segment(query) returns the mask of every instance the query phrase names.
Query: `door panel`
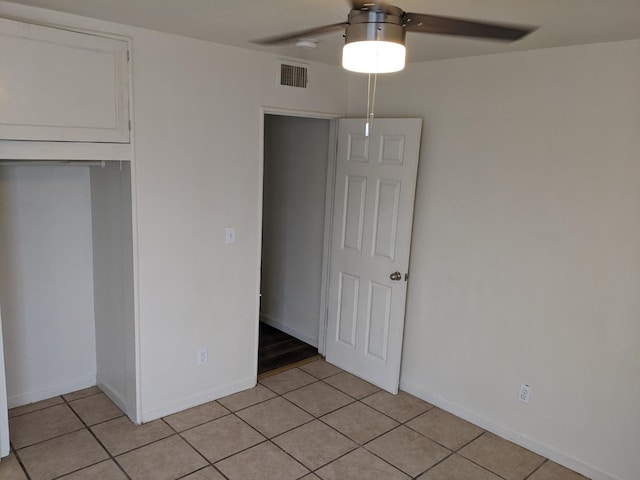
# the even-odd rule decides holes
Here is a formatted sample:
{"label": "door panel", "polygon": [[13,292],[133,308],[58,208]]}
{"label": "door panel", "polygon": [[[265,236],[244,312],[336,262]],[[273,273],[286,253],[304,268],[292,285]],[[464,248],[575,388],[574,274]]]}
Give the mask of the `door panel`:
{"label": "door panel", "polygon": [[[364,120],[347,120],[339,121],[338,150],[336,172],[335,205],[331,250],[331,265],[328,308],[328,329],[326,351],[328,361],[393,393],[397,393],[403,333],[406,290],[413,208],[422,119],[376,119],[369,137],[364,136]],[[389,277],[394,272],[400,272],[400,280],[393,280]]]}
{"label": "door panel", "polygon": [[374,282],[370,282],[369,289],[369,299],[367,329],[367,338],[366,353],[374,356],[385,362],[387,355],[386,347],[388,343],[388,335],[390,323],[390,312],[392,293],[392,288]]}
{"label": "door panel", "polygon": [[399,210],[400,188],[400,182],[393,180],[378,180],[376,192],[376,204],[374,214],[373,239],[373,256],[388,260],[393,261],[395,256],[395,248]]}
{"label": "door panel", "polygon": [[343,249],[351,249],[360,252],[362,247],[366,185],[366,177],[347,176],[345,188],[346,192],[344,197],[343,234],[343,239],[342,243]]}
{"label": "door panel", "polygon": [[336,340],[351,347],[355,347],[358,309],[359,278],[342,272],[340,272],[338,301],[339,301],[337,324],[338,322],[337,331],[338,335]]}

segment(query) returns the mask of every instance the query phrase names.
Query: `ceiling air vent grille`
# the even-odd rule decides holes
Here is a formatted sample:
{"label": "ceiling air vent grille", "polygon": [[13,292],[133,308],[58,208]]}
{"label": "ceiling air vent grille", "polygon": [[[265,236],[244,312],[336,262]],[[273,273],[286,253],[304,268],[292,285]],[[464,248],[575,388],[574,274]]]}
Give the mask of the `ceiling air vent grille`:
{"label": "ceiling air vent grille", "polygon": [[308,67],[303,65],[298,65],[290,63],[280,63],[280,85],[302,88],[307,88],[308,78]]}

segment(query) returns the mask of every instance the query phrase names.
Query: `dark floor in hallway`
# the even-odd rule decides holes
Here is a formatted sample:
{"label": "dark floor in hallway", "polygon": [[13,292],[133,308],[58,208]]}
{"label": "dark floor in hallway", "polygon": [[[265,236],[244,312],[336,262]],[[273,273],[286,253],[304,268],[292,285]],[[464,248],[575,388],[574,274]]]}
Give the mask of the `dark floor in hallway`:
{"label": "dark floor in hallway", "polygon": [[259,350],[258,373],[259,375],[296,362],[318,355],[318,350],[314,347],[270,326],[263,322],[260,322],[259,341]]}

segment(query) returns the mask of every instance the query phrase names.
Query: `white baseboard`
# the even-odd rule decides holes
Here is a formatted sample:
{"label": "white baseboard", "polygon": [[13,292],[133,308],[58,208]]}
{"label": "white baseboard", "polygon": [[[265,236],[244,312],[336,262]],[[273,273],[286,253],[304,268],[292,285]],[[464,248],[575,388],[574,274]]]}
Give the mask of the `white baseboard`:
{"label": "white baseboard", "polygon": [[301,333],[294,329],[271,317],[261,313],[260,316],[260,320],[267,324],[304,342],[317,348],[318,348],[318,338],[313,338]]}
{"label": "white baseboard", "polygon": [[126,402],[123,396],[108,384],[101,381],[102,380],[97,379],[96,384],[115,405],[126,414],[128,413]]}
{"label": "white baseboard", "polygon": [[7,398],[8,408],[13,408],[57,396],[62,395],[96,385],[96,373],[89,375],[75,378],[62,384],[28,392],[10,396]]}
{"label": "white baseboard", "polygon": [[401,380],[400,385],[401,390],[411,394],[435,406],[516,444],[581,474],[593,480],[622,480],[604,473],[591,466],[558,452],[547,446],[528,437],[504,427],[457,406],[439,396],[430,393],[421,388]]}
{"label": "white baseboard", "polygon": [[185,398],[164,407],[142,412],[142,423],[146,423],[156,419],[182,411],[241,391],[254,387],[256,384],[256,376],[223,387],[210,390],[194,396]]}

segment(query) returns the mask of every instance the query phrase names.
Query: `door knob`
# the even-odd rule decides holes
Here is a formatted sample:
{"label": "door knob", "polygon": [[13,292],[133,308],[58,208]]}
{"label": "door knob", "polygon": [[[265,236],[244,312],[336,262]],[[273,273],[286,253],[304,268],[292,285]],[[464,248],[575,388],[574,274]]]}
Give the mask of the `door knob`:
{"label": "door knob", "polygon": [[394,281],[398,281],[401,280],[402,276],[400,272],[397,271],[390,274],[390,279]]}

